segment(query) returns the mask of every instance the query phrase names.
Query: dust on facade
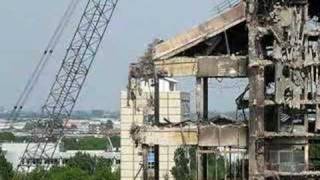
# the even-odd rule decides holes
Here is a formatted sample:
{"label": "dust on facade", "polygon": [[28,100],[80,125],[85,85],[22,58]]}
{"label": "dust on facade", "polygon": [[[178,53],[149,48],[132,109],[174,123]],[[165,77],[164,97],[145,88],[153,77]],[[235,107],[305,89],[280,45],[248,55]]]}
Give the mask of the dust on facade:
{"label": "dust on facade", "polygon": [[[315,147],[319,147],[320,113],[319,60],[320,44],[320,0],[282,0],[268,1],[247,0],[245,1],[226,1],[221,12],[210,20],[196,27],[165,41],[156,41],[138,62],[130,66],[129,75],[129,83],[127,92],[121,92],[121,179],[174,179],[170,170],[175,166],[174,157],[175,151],[180,147],[196,147],[197,179],[221,179],[221,176],[212,177],[210,172],[218,169],[212,169],[208,162],[211,155],[224,157],[224,170],[223,179],[320,179],[319,157],[314,155]],[[243,113],[241,120],[224,117],[208,117],[208,81],[212,78],[248,79],[248,85],[235,101],[239,112]],[[194,77],[196,93],[195,99],[197,118],[190,120],[190,94],[177,90],[173,77]]]}

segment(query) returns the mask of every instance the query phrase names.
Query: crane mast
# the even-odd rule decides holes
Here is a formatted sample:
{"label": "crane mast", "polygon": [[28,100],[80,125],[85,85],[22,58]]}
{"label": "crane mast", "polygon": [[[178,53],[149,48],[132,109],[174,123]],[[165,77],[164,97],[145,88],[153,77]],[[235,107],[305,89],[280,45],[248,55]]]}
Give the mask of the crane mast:
{"label": "crane mast", "polygon": [[29,142],[21,158],[18,166],[18,170],[28,170],[34,166],[42,166],[45,168],[49,168],[57,148],[64,135],[64,127],[70,116],[74,108],[80,93],[96,55],[117,4],[119,0],[88,0],[81,18],[70,44],[63,59],[62,64],[57,74],[48,96],[44,104],[41,109],[41,116],[34,120],[35,125],[32,135],[32,142]]}

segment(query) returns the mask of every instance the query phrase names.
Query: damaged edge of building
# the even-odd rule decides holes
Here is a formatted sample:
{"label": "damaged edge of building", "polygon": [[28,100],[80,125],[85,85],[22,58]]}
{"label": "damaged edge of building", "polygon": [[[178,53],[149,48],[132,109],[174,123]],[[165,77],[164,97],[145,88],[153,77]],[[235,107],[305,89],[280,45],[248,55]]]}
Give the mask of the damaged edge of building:
{"label": "damaged edge of building", "polygon": [[[183,145],[196,145],[198,154],[198,179],[208,179],[208,168],[203,161],[207,161],[207,155],[211,153],[225,153],[229,147],[229,153],[234,151],[231,147],[244,150],[242,169],[238,179],[263,179],[314,178],[320,176],[319,168],[314,166],[310,153],[311,143],[319,143],[320,111],[319,69],[320,33],[319,19],[320,15],[319,2],[315,0],[273,1],[263,1],[249,0],[238,4],[209,21],[158,45],[153,50],[154,65],[149,77],[154,80],[148,83],[155,89],[149,97],[149,112],[151,124],[142,123],[131,126],[130,138],[137,146],[141,146],[141,169],[136,169],[143,179],[150,177],[157,179],[166,178],[160,172],[162,163],[160,158],[162,154],[159,145],[176,145],[176,148]],[[220,126],[209,120],[208,113],[208,78],[249,78],[248,99],[242,98],[237,100],[238,108],[249,110],[249,119],[243,124],[230,124],[226,126]],[[159,79],[177,76],[191,76],[196,78],[196,106],[197,120],[186,121],[183,118],[176,122],[174,118],[161,116],[163,102],[159,84]],[[148,172],[151,159],[154,164],[152,174]],[[224,147],[222,151],[217,152],[218,147]],[[230,173],[224,178],[232,178]],[[150,153],[155,156],[149,158]]]}

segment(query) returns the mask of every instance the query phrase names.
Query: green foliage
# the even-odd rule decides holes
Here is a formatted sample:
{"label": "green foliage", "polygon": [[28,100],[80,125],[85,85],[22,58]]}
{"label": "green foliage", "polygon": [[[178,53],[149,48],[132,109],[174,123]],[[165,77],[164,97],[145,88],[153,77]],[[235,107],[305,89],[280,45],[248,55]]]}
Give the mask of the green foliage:
{"label": "green foliage", "polygon": [[31,172],[26,174],[24,173],[16,173],[13,179],[11,180],[42,180],[47,177],[45,177],[46,171],[42,168],[38,168],[36,169]]}
{"label": "green foliage", "polygon": [[[108,148],[110,146],[106,138],[85,137],[81,138],[65,138],[63,141],[65,150],[104,150]],[[8,132],[1,132],[0,135],[0,142],[26,142],[30,141],[30,137],[26,136],[16,136],[12,133]],[[110,137],[114,147],[120,147],[120,137],[118,136],[117,136]]]}
{"label": "green foliage", "polygon": [[119,168],[116,172],[113,173],[111,168],[112,164],[112,162],[113,161],[102,158],[97,158],[96,163],[96,167],[93,179],[96,180],[116,180],[120,179],[120,172]]}
{"label": "green foliage", "polygon": [[67,138],[63,140],[65,150],[102,150],[106,149],[107,145],[107,140],[104,138],[86,137],[82,138]]}
{"label": "green foliage", "polygon": [[[196,178],[197,167],[196,156],[196,147],[192,147],[184,148],[181,147],[176,150],[174,158],[175,163],[175,167],[172,168],[171,172],[174,177],[178,180],[195,180]],[[212,154],[208,154],[207,159],[208,157],[208,178],[211,179],[224,179],[224,177],[226,170],[224,169],[224,165],[225,159],[221,156]],[[186,149],[188,149],[187,153]]]}
{"label": "green foliage", "polygon": [[7,161],[1,149],[0,152],[0,180],[4,180],[11,179],[13,177],[14,173],[12,165],[8,162]]}
{"label": "green foliage", "polygon": [[22,143],[23,142],[27,142],[31,141],[31,137],[29,136],[17,136],[16,135],[15,140],[14,142],[18,142]]}
{"label": "green foliage", "polygon": [[105,125],[107,130],[110,130],[114,128],[114,123],[110,120],[109,119]]}
{"label": "green foliage", "polygon": [[84,171],[79,168],[73,167],[55,167],[50,170],[47,176],[49,180],[90,180],[91,178],[89,174],[85,171]]}
{"label": "green foliage", "polygon": [[310,144],[309,154],[311,161],[312,165],[313,163],[314,168],[319,169],[320,169],[320,144]]}
{"label": "green foliage", "polygon": [[111,140],[112,142],[114,147],[120,147],[120,136],[113,136],[112,138],[111,136]]}
{"label": "green foliage", "polygon": [[102,158],[93,157],[87,154],[82,153],[78,153],[68,161],[65,167],[53,167],[47,172],[44,170],[39,168],[27,174],[16,174],[14,180],[71,180],[120,180],[120,171],[112,172],[111,166],[112,162],[109,160]]}
{"label": "green foliage", "polygon": [[28,122],[27,121],[24,127],[24,130],[28,130],[26,131],[31,130],[35,127],[33,126],[35,126],[33,122],[31,121]]}
{"label": "green foliage", "polygon": [[15,135],[13,133],[9,132],[1,132],[0,135],[0,142],[10,142],[15,141]]}
{"label": "green foliage", "polygon": [[208,178],[211,179],[224,179],[224,176],[226,171],[224,166],[225,162],[225,159],[221,156],[213,154],[209,154],[208,157]]}
{"label": "green foliage", "polygon": [[[106,138],[85,137],[84,137],[82,138],[67,138],[63,140],[65,150],[104,150],[108,148],[109,146],[109,144]],[[120,138],[119,136],[115,136],[110,138],[115,148],[120,146]]]}
{"label": "green foliage", "polygon": [[97,158],[93,157],[93,158],[88,154],[81,153],[77,153],[75,156],[69,159],[66,165],[68,166],[68,167],[81,169],[83,171],[87,172],[89,174],[93,174],[95,170],[96,166],[95,168],[97,162],[96,161]]}
{"label": "green foliage", "polygon": [[116,180],[120,179],[120,174],[118,170],[114,173],[113,173],[111,168],[112,164],[112,161],[104,158],[98,157],[91,157],[90,155],[82,153],[77,153],[76,155],[67,162],[66,167],[77,169],[79,169],[89,175],[91,179],[96,180]]}
{"label": "green foliage", "polygon": [[174,158],[175,163],[175,167],[172,168],[171,172],[173,176],[174,176],[176,180],[192,180],[196,179],[196,148],[194,147],[190,147],[187,153],[184,148],[178,148],[175,153]]}
{"label": "green foliage", "polygon": [[31,138],[28,136],[15,136],[13,133],[9,132],[0,132],[0,142],[25,142],[30,141]]}

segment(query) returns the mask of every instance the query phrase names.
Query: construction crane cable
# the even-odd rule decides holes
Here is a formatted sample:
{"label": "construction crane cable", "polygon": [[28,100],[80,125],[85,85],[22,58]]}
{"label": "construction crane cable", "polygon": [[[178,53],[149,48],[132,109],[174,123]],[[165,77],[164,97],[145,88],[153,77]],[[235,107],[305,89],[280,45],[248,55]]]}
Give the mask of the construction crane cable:
{"label": "construction crane cable", "polygon": [[[80,93],[96,55],[113,14],[119,0],[89,0],[82,15],[75,33],[64,57],[62,63],[55,80],[51,87],[49,95],[45,103],[42,107],[42,113],[40,117],[35,119],[36,124],[32,136],[34,143],[29,142],[21,158],[18,166],[18,170],[21,169],[29,170],[30,166],[38,166],[33,164],[25,164],[24,161],[30,159],[52,160],[59,143],[64,135],[64,127],[74,108]],[[49,163],[43,165],[45,169],[49,169],[50,165]]]}
{"label": "construction crane cable", "polygon": [[64,31],[69,23],[72,15],[74,12],[75,8],[76,8],[79,1],[77,0],[73,0],[64,17],[64,21],[62,21],[60,25],[61,28],[56,31],[55,33],[56,37],[53,37],[51,42],[52,44],[50,47],[49,45],[45,52],[46,55],[47,53],[47,56],[44,56],[43,62],[40,68],[38,73],[35,77],[33,82],[32,82],[30,87],[25,97],[22,101],[22,105],[24,105],[29,97],[31,93],[38,81],[40,76],[42,73],[43,69],[44,69],[51,58],[54,50],[62,36]]}
{"label": "construction crane cable", "polygon": [[30,87],[28,91],[27,90],[26,96],[22,100],[22,104],[25,103],[26,99],[27,99],[29,94],[33,89],[34,86],[37,82],[42,72],[50,58],[52,57],[53,51],[57,45],[63,33],[67,26],[67,25],[70,21],[70,19],[79,1],[75,0],[72,0],[72,1],[68,7],[67,10],[61,20],[50,41],[41,58],[38,69],[39,69],[35,75],[34,73],[33,80],[29,85]]}
{"label": "construction crane cable", "polygon": [[[119,0],[105,0],[103,4],[102,1],[98,1],[98,3],[93,0],[87,2],[89,3],[93,3],[95,8],[91,22],[88,23],[93,25],[87,27],[87,31],[90,31],[88,40],[82,39],[81,44],[85,42],[85,47],[83,53],[81,50],[81,45],[78,52],[82,52],[80,58],[81,58],[80,62],[77,67],[76,72],[81,72],[82,64],[87,62],[87,67],[84,73],[85,74],[82,80],[79,82],[78,78],[76,73],[71,76],[71,83],[76,81],[81,84],[77,92],[73,92],[72,91],[73,86],[72,83],[67,86],[67,92],[63,98],[63,104],[67,103],[70,98],[72,93],[75,95],[72,100],[72,104],[69,110],[67,110],[62,106],[59,111],[52,110],[56,117],[61,117],[63,112],[67,113],[63,116],[69,117],[74,108],[76,100],[79,96],[84,83],[87,78],[88,73],[91,68],[93,61],[98,50],[100,46],[105,33],[109,24],[110,20],[112,17],[117,4]],[[58,142],[60,142],[64,136],[64,129],[65,125],[68,121],[67,117],[65,122],[62,126],[57,136]],[[59,143],[55,143],[49,156],[52,159],[55,153]],[[86,56],[91,53],[92,53],[91,61],[85,60]],[[44,152],[48,149],[43,149],[43,153],[40,156],[40,158],[43,158]],[[96,41],[95,38],[99,38],[99,41]],[[84,15],[88,12],[85,11],[83,15]],[[78,32],[80,34],[79,28],[76,33]],[[90,44],[93,40],[95,43]],[[49,133],[50,137],[52,134]],[[105,15],[108,14],[108,16]]]}
{"label": "construction crane cable", "polygon": [[[96,10],[93,14],[92,20],[91,21],[94,25],[91,33],[89,33],[89,43],[93,40],[95,35],[97,35],[101,37],[102,39],[103,35],[105,34],[107,26],[104,29],[101,33],[101,35],[98,31],[97,26],[99,25],[100,19],[104,19],[103,18],[102,16],[98,16],[97,15],[102,14],[104,9],[108,8],[107,5],[111,2],[105,1],[102,5],[100,0],[98,5],[96,3],[96,7],[102,6],[102,11],[98,8],[96,8]],[[88,52],[88,50],[90,54],[93,51],[88,45],[85,41],[81,42],[86,44],[86,48],[83,53],[79,47],[78,53],[82,56],[80,56],[81,58],[80,63],[75,67],[77,67],[76,72],[80,71],[81,67],[81,65],[84,61],[84,59]],[[67,87],[67,92],[66,96],[62,98],[63,100],[63,104],[65,104],[68,100],[70,98],[71,90],[73,86],[74,85],[70,84]],[[63,134],[64,129],[65,125],[68,121],[68,119],[67,118],[65,122],[61,127],[58,139],[58,142],[61,141],[64,135]],[[84,73],[87,75],[80,82],[82,85],[85,81],[88,73],[89,68],[90,70],[93,62],[92,60],[88,65],[88,69]],[[57,111],[53,111],[59,116],[65,111],[62,107],[61,109]],[[50,158],[52,158],[58,145],[58,143],[56,143],[51,154]],[[83,86],[81,86],[78,91],[75,95],[74,99],[77,99]],[[77,75],[75,74],[72,76],[70,76],[72,82],[73,82],[77,79]],[[75,105],[75,103],[73,103],[70,110],[66,112],[70,115]],[[96,49],[98,49],[99,48],[101,43],[101,39],[97,44]],[[93,27],[89,26],[87,28],[87,32]],[[114,11],[114,6],[111,15],[111,17]],[[95,56],[96,52],[92,54]],[[95,19],[96,15],[98,18],[96,18]],[[82,54],[79,53],[81,52]]]}
{"label": "construction crane cable", "polygon": [[23,90],[10,114],[9,119],[9,120],[13,121],[14,120],[18,117],[22,110],[25,104],[38,81],[40,76],[42,73],[48,62],[52,56],[53,52],[59,41],[60,40],[63,33],[69,23],[72,16],[79,2],[78,0],[72,0],[68,6],[57,27],[55,30],[53,35],[50,40],[41,57],[40,60],[36,66],[36,67]]}

